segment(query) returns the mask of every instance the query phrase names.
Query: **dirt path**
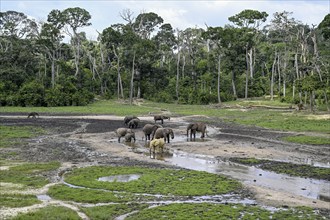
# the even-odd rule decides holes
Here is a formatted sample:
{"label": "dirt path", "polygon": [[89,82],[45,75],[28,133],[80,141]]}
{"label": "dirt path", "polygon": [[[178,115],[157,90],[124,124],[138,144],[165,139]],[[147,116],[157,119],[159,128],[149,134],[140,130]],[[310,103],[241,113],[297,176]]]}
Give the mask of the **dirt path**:
{"label": "dirt path", "polygon": [[[139,117],[141,121],[139,127],[135,129],[137,140],[134,145],[118,143],[115,131],[118,127],[124,127],[121,117],[105,115],[89,116],[43,116],[39,119],[26,119],[26,116],[14,115],[0,115],[0,123],[6,125],[31,125],[40,126],[51,131],[51,135],[46,135],[33,140],[25,147],[19,150],[24,159],[32,161],[44,161],[59,160],[69,168],[73,166],[83,166],[95,164],[112,164],[117,163],[121,165],[129,164],[133,165],[146,164],[152,166],[174,166],[166,160],[158,160],[152,159],[147,155],[148,149],[144,147],[145,143],[142,139],[143,135],[142,130],[143,124],[154,122],[152,116]],[[277,160],[301,164],[309,164],[330,167],[330,157],[329,146],[314,146],[295,144],[283,142],[280,138],[293,133],[274,131],[253,127],[248,127],[214,121],[208,128],[208,137],[202,142],[198,137],[195,142],[187,141],[185,128],[187,123],[203,116],[195,116],[193,117],[177,117],[163,123],[165,127],[170,127],[174,130],[175,136],[171,143],[166,145],[169,150],[190,153],[224,159],[232,157],[252,157],[263,159]],[[258,203],[277,207],[285,205],[290,206],[306,206],[318,208],[330,209],[330,202],[298,196],[265,187],[256,186],[252,184],[244,183],[246,187],[254,193]],[[51,150],[56,148],[57,155]],[[3,153],[11,149],[2,149]]]}

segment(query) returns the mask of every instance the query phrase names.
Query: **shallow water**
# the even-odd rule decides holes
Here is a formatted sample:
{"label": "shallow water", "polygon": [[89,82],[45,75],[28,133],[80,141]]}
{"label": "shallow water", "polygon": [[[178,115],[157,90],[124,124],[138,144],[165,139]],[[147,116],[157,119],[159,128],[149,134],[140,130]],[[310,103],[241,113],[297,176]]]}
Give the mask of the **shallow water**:
{"label": "shallow water", "polygon": [[229,162],[218,160],[213,157],[208,156],[184,153],[184,152],[175,151],[172,157],[165,158],[165,161],[178,166],[194,170],[204,171],[212,173],[221,174],[234,178],[248,184],[260,186],[305,197],[326,201],[330,201],[330,181],[312,179],[306,178],[294,177],[283,174],[280,174],[263,170],[255,167],[251,167]]}
{"label": "shallow water", "polygon": [[141,175],[135,174],[129,174],[127,175],[120,175],[110,176],[102,177],[98,178],[99,181],[114,182],[127,182],[139,179]]}

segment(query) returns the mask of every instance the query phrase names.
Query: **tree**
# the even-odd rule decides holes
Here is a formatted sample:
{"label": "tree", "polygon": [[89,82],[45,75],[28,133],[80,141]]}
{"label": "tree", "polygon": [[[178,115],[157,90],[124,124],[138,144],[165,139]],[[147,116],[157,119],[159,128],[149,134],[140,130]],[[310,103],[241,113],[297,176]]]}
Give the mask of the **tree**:
{"label": "tree", "polygon": [[246,58],[247,68],[245,88],[245,98],[249,97],[248,96],[248,85],[249,77],[248,72],[250,72],[250,77],[253,78],[254,72],[254,56],[256,56],[254,50],[255,49],[254,44],[256,43],[258,36],[258,29],[262,23],[266,21],[268,14],[265,12],[260,12],[256,10],[252,10],[248,9],[244,10],[238,14],[235,15],[228,18],[229,20],[238,26],[242,27],[245,31],[246,39],[246,47],[245,45],[246,53]]}
{"label": "tree", "polygon": [[[90,16],[89,12],[84,9],[77,7],[73,8],[68,8],[62,11],[62,12],[58,10],[53,10],[50,12],[50,16],[48,18],[48,22],[50,22],[62,25],[67,27],[65,31],[71,38],[71,43],[73,47],[72,48],[74,52],[75,64],[76,69],[75,76],[77,77],[79,74],[79,66],[81,49],[80,47],[81,41],[78,29],[79,28],[91,25],[92,24],[88,21],[91,19],[91,14]],[[71,33],[69,29],[69,28],[71,28]]]}

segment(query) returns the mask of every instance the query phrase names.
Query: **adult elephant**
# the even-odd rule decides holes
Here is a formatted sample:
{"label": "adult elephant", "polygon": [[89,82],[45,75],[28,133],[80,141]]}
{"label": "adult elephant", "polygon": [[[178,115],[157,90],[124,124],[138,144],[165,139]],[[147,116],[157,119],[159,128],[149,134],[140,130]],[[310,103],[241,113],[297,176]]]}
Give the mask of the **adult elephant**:
{"label": "adult elephant", "polygon": [[161,115],[155,115],[154,118],[155,124],[157,121],[161,121],[161,124],[163,124],[164,119],[166,119],[170,120],[170,117]]}
{"label": "adult elephant", "polygon": [[115,131],[118,137],[118,141],[120,144],[120,141],[121,137],[125,137],[126,134],[131,134],[133,135],[134,133],[134,143],[135,141],[135,134],[131,129],[125,128],[119,128]]}
{"label": "adult elephant", "polygon": [[200,123],[190,123],[187,127],[187,137],[188,139],[189,132],[190,130],[190,140],[192,140],[192,134],[194,138],[195,141],[196,133],[197,132],[201,132],[202,134],[201,133],[201,138],[204,138],[205,136],[206,128],[206,124],[202,122],[198,122]]}
{"label": "adult elephant", "polygon": [[131,128],[137,128],[140,120],[137,118],[135,118],[131,120],[128,122],[128,127]]}
{"label": "adult elephant", "polygon": [[145,125],[142,130],[143,130],[144,136],[145,134],[145,138],[146,142],[148,140],[150,140],[150,135],[153,134],[156,129],[161,128],[163,127],[161,125],[153,124],[145,124]]}
{"label": "adult elephant", "polygon": [[139,119],[135,116],[125,116],[124,120],[124,124],[127,125],[128,125],[129,122],[133,119]]}
{"label": "adult elephant", "polygon": [[152,139],[155,139],[164,138],[165,142],[170,143],[170,135],[172,140],[174,137],[174,133],[172,129],[168,128],[159,128],[153,132]]}

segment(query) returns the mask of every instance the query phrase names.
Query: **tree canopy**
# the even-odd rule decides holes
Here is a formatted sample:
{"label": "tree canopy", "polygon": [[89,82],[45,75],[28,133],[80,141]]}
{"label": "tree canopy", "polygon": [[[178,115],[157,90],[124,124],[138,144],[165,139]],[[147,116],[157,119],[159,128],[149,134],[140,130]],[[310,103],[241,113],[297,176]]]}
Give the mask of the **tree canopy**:
{"label": "tree canopy", "polygon": [[294,19],[291,12],[284,11],[275,13],[271,16],[264,12],[248,9],[228,18],[229,23],[224,26],[218,26],[202,28],[190,27],[183,30],[175,29],[159,15],[153,12],[143,12],[134,17],[130,10],[125,10],[120,14],[124,22],[110,25],[100,32],[97,40],[88,40],[81,28],[92,25],[90,12],[82,8],[77,7],[50,11],[46,21],[37,22],[20,12],[12,11],[0,12],[0,105],[25,106],[52,106],[85,105],[91,102],[95,97],[128,99],[143,98],[160,102],[172,102],[194,104],[220,103],[241,98],[268,96],[293,104],[304,103],[312,108],[323,105],[328,107],[330,67],[330,14],[326,15],[320,24],[308,26]]}

